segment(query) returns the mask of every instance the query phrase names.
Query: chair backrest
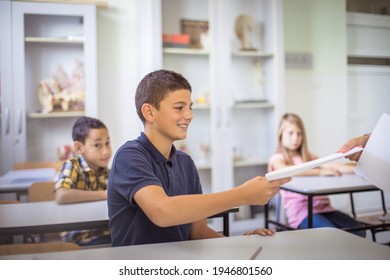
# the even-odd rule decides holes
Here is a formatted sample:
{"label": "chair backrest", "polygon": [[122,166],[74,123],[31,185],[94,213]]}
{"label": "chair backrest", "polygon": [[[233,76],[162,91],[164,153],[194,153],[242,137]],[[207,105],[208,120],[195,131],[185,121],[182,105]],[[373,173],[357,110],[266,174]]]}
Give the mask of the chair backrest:
{"label": "chair backrest", "polygon": [[33,169],[38,168],[53,168],[58,172],[60,172],[62,168],[63,162],[61,161],[54,161],[52,162],[25,162],[15,163],[13,167],[14,170]]}
{"label": "chair backrest", "polygon": [[44,253],[48,252],[67,251],[76,250],[80,249],[80,246],[74,243],[68,242],[52,242],[48,243],[43,243],[21,244],[12,244],[0,245],[0,255],[6,255],[23,254]]}
{"label": "chair backrest", "polygon": [[53,191],[53,188],[55,184],[55,182],[51,181],[47,182],[36,182],[32,184],[31,185],[28,190],[28,201],[31,202],[48,201],[55,200],[55,195]]}

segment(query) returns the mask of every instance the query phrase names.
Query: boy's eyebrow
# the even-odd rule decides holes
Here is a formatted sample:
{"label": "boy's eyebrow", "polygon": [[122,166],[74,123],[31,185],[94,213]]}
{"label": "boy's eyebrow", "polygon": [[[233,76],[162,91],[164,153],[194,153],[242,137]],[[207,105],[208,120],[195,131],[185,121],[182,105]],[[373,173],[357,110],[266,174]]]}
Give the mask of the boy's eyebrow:
{"label": "boy's eyebrow", "polygon": [[[185,101],[178,101],[173,104],[175,105],[180,105],[178,104],[182,105],[186,105],[189,104]],[[193,105],[193,102],[192,102],[188,105],[191,106]]]}
{"label": "boy's eyebrow", "polygon": [[107,139],[104,139],[99,137],[99,138],[94,139],[90,139],[95,142],[102,141],[110,140],[110,137],[107,137]]}

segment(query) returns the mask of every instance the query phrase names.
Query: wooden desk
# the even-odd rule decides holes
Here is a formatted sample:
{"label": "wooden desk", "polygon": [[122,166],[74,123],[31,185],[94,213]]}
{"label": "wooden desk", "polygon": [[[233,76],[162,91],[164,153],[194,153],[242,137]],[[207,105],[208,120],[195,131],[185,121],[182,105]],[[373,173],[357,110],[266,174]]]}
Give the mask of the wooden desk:
{"label": "wooden desk", "polygon": [[54,168],[37,168],[35,169],[13,170],[8,172],[4,175],[0,177],[0,193],[15,193],[17,196],[18,201],[20,196],[20,195],[28,193],[27,192],[32,183],[37,182],[42,182],[54,180],[57,172]]}
{"label": "wooden desk", "polygon": [[390,260],[390,248],[337,229],[329,228],[317,228],[313,229],[279,232],[271,237],[262,237],[257,235],[245,236],[240,236],[221,238],[156,244],[92,249],[64,252],[3,256],[0,259],[24,259],[29,260],[34,259],[47,260],[52,259],[61,260],[154,260],[247,260],[254,256],[259,247],[263,248],[255,259],[278,260],[339,260],[343,259],[354,260],[362,259],[367,260],[381,259]]}
{"label": "wooden desk", "polygon": [[[308,227],[312,229],[312,217],[313,213],[312,202],[314,196],[340,194],[350,194],[353,214],[355,215],[352,197],[352,193],[372,191],[381,191],[378,188],[370,184],[360,177],[354,174],[347,174],[349,175],[337,176],[296,176],[288,183],[281,186],[281,189],[301,194],[308,196]],[[265,206],[265,227],[268,228],[270,223],[280,225],[280,222],[269,219],[268,205]],[[353,231],[358,229],[349,229]]]}
{"label": "wooden desk", "polygon": [[[28,203],[8,204],[0,205],[0,236],[12,236],[39,233],[44,233],[89,229],[108,228],[109,224],[107,201],[103,201],[69,204],[65,204],[61,205],[54,201]],[[224,221],[229,221],[229,213],[238,211],[237,207],[215,215],[209,218],[219,217],[223,217]],[[229,224],[224,224],[224,235],[229,236]]]}

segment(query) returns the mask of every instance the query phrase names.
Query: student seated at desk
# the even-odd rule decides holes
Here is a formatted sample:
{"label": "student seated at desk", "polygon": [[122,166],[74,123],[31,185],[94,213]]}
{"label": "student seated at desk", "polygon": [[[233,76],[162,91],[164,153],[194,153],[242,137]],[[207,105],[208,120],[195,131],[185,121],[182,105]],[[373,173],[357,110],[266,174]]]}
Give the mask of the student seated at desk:
{"label": "student seated at desk", "polygon": [[[111,157],[111,150],[109,134],[107,128],[100,120],[88,117],[82,117],[75,122],[72,132],[72,136],[74,143],[74,149],[79,156],[70,159],[64,163],[54,188],[55,192],[56,201],[61,204],[94,201],[107,199],[107,184],[109,173],[108,163]],[[76,243],[80,245],[92,245],[104,243],[110,243],[110,234],[108,229],[104,230],[88,230],[68,232],[64,236],[64,241]]]}
{"label": "student seated at desk", "polygon": [[[135,140],[126,142],[116,153],[114,157],[108,187],[108,204],[112,245],[119,246],[168,242],[223,237],[208,226],[206,218],[241,205],[255,205],[266,204],[272,196],[276,194],[281,184],[287,183],[290,178],[269,182],[263,177],[256,177],[235,188],[219,193],[203,194],[198,173],[195,164],[189,155],[176,149],[173,145],[174,141],[185,139],[192,117],[191,86],[183,76],[175,72],[164,70],[160,70],[147,74],[137,87],[135,102],[138,115],[144,125],[144,132]],[[271,235],[273,231],[258,229],[247,234]]]}
{"label": "student seated at desk", "polygon": [[[289,166],[298,164],[316,159],[317,157],[308,150],[305,128],[301,118],[295,114],[287,113],[281,117],[277,137],[278,144],[277,151],[271,157],[268,164],[268,171],[272,171]],[[361,224],[348,215],[333,208],[328,196],[315,196],[313,199],[313,227],[326,227],[345,228],[362,226]],[[288,223],[293,228],[304,229],[308,227],[308,205],[308,199],[306,195],[291,192],[284,190],[280,190]],[[351,172],[351,167],[329,164],[300,173],[299,176],[317,176],[315,175],[339,176],[343,173],[347,173]],[[355,231],[353,233],[362,237],[366,236],[366,231]]]}

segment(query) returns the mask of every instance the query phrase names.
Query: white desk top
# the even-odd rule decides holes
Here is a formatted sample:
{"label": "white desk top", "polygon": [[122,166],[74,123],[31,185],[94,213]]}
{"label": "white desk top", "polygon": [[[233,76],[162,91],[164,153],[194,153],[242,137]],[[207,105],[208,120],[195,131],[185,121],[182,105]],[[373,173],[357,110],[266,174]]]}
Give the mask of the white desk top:
{"label": "white desk top", "polygon": [[180,242],[165,243],[145,245],[91,249],[63,252],[6,256],[0,257],[0,259],[39,259],[43,260],[54,259],[58,260],[62,259],[75,260],[79,259],[122,260],[128,259],[141,260],[203,260],[224,259],[241,260],[249,259],[253,256],[260,246],[264,247],[255,259],[278,260],[296,259],[301,260],[312,259],[316,260],[363,259],[371,260],[376,259],[390,259],[390,248],[356,236],[338,229],[328,228],[316,228],[312,229],[280,232],[271,237],[262,237],[257,235],[247,236],[240,236]]}
{"label": "white desk top", "polygon": [[35,168],[37,169],[13,170],[8,172],[4,175],[0,177],[0,193],[15,192],[27,191],[31,184],[35,182],[41,182],[54,180],[56,176],[56,170],[53,168]]}
{"label": "white desk top", "polygon": [[9,204],[0,205],[0,235],[14,235],[28,233],[35,233],[55,231],[63,231],[93,228],[103,228],[108,226],[108,213],[107,200],[102,201],[81,203],[59,205],[56,201]]}
{"label": "white desk top", "polygon": [[288,183],[280,187],[286,190],[296,191],[300,193],[311,194],[318,194],[341,193],[345,193],[351,191],[360,191],[379,190],[378,188],[372,185],[360,177],[355,174],[348,174],[340,176],[298,176],[292,177],[292,180]]}

